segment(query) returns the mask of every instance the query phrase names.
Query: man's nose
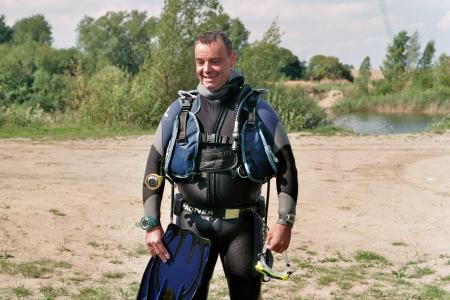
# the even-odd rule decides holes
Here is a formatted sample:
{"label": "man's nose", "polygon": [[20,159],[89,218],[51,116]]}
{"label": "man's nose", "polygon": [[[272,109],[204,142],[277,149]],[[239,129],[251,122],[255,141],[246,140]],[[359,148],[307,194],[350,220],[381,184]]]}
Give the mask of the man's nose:
{"label": "man's nose", "polygon": [[205,62],[204,67],[204,71],[207,72],[211,72],[212,70],[212,66],[209,62]]}

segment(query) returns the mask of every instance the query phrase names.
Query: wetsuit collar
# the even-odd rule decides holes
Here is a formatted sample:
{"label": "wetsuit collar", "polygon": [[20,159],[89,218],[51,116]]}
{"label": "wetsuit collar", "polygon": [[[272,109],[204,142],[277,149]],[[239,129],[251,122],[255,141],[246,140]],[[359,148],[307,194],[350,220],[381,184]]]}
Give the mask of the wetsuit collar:
{"label": "wetsuit collar", "polygon": [[233,90],[233,93],[238,90],[239,87],[243,85],[244,79],[242,74],[240,71],[232,69],[230,75],[228,82],[222,88],[217,91],[213,92],[210,91],[200,82],[197,87],[198,92],[208,100],[223,100],[228,98],[229,92]]}

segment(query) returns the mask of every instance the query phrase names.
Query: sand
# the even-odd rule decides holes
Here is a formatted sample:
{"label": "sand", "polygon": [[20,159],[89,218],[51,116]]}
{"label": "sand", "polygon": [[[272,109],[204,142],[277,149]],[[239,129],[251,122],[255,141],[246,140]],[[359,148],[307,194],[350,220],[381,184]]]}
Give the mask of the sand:
{"label": "sand", "polygon": [[[112,139],[56,142],[52,141],[0,140],[0,258],[14,265],[41,259],[69,262],[69,267],[56,267],[33,278],[25,277],[24,273],[0,270],[0,299],[12,297],[12,288],[22,285],[31,291],[30,299],[40,299],[40,288],[48,286],[65,288],[61,298],[73,298],[88,287],[110,290],[110,299],[131,299],[148,258],[142,251],[144,233],[134,225],[142,215],[141,182],[152,135]],[[290,135],[299,172],[300,187],[297,210],[297,221],[294,227],[290,250],[291,259],[305,259],[307,254],[299,249],[307,249],[313,257],[326,257],[337,253],[351,257],[356,251],[365,250],[380,254],[392,263],[391,268],[419,259],[435,262],[440,258],[450,257],[450,133],[441,135],[425,134],[381,136],[346,136],[324,137],[295,134]],[[315,299],[331,297],[333,286],[322,287],[313,279],[304,277],[306,270],[297,267],[298,280],[304,280],[303,285],[295,285],[285,298],[306,297]],[[269,224],[274,224],[277,206],[275,188],[272,188]],[[450,275],[450,265],[434,263],[435,276]],[[168,222],[169,199],[166,194],[163,205],[164,225]],[[223,285],[220,280],[216,280],[212,288]]]}

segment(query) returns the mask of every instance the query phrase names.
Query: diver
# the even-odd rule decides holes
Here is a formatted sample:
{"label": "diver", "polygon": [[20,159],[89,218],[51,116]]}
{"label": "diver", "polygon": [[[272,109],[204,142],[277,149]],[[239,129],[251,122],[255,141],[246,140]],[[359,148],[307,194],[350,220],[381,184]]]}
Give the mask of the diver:
{"label": "diver", "polygon": [[[244,83],[244,76],[233,68],[238,55],[233,51],[231,40],[222,32],[204,32],[197,38],[194,45],[196,72],[199,82],[196,91],[180,92],[180,97],[169,106],[159,124],[149,153],[145,172],[143,193],[144,217],[140,223],[145,223],[147,248],[150,256],[158,256],[164,262],[170,261],[170,256],[162,241],[164,234],[160,221],[160,209],[164,186],[162,175],[172,178],[179,191],[175,198],[174,211],[177,216],[177,226],[191,230],[211,242],[209,257],[194,299],[207,299],[210,280],[219,255],[227,281],[231,299],[261,299],[261,274],[254,269],[264,244],[270,250],[280,253],[288,248],[295,217],[298,188],[297,171],[292,150],[287,135],[277,114],[264,98],[264,90],[254,90]],[[279,202],[278,219],[265,237],[263,223],[258,221],[265,213],[261,193],[262,183],[275,176]]]}

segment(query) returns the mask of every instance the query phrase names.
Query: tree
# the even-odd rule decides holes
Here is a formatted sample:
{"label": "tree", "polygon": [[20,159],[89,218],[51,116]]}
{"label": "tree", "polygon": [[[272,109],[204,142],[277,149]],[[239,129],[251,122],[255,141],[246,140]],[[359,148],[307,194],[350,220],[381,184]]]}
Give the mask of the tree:
{"label": "tree", "polygon": [[29,17],[18,20],[12,27],[13,31],[13,37],[12,39],[15,44],[22,44],[30,42],[38,42],[36,43],[51,45],[52,43],[52,34],[51,27],[43,15],[35,15],[30,17]]}
{"label": "tree", "polygon": [[353,77],[351,74],[351,66],[344,65],[340,62],[338,58],[332,56],[316,55],[309,60],[307,75],[313,80],[332,79],[345,79],[353,82]]}
{"label": "tree", "polygon": [[32,93],[30,96],[30,102],[35,105],[39,105],[44,111],[50,112],[61,111],[65,111],[66,105],[68,101],[69,97],[69,88],[65,82],[65,78],[64,75],[56,74],[51,74],[44,70],[38,69],[33,75],[33,80]]}
{"label": "tree", "polygon": [[248,44],[248,38],[250,33],[245,27],[238,17],[230,20],[230,26],[228,30],[229,31],[225,31],[233,42],[234,49],[236,50],[238,54],[239,54],[242,49]]}
{"label": "tree", "polygon": [[9,49],[8,54],[0,58],[0,106],[7,105],[14,103],[20,104],[28,100],[30,89],[32,82],[32,77],[28,68],[24,67],[23,62],[20,57],[20,53],[18,53],[17,49]]}
{"label": "tree", "polygon": [[81,103],[80,110],[81,114],[93,123],[108,125],[112,125],[115,123],[127,122],[129,118],[129,108],[130,102],[128,98],[129,96],[129,74],[121,70],[114,66],[107,66],[91,77],[86,87],[86,99]]}
{"label": "tree", "polygon": [[195,76],[194,67],[193,45],[196,37],[205,29],[204,25],[210,16],[220,14],[221,5],[217,0],[166,0],[159,22],[157,25],[155,38],[156,43],[149,56],[145,60],[138,75],[133,79],[131,94],[131,103],[135,121],[149,126],[156,125],[167,106],[176,98],[178,89],[191,89],[195,87],[197,80]]}
{"label": "tree", "polygon": [[441,54],[438,60],[438,63],[435,70],[437,82],[438,83],[444,87],[449,87],[450,85],[450,56],[445,54]]}
{"label": "tree", "polygon": [[395,36],[392,44],[388,46],[386,57],[383,62],[382,70],[384,77],[388,80],[399,78],[405,71],[407,66],[407,45],[410,38],[406,31],[401,31]]}
{"label": "tree", "polygon": [[238,67],[242,69],[247,82],[253,85],[259,85],[265,82],[274,82],[279,80],[284,76],[281,72],[282,67],[288,64],[286,60],[287,56],[283,58],[279,56],[282,54],[279,45],[281,41],[281,32],[276,19],[274,20],[269,28],[264,34],[262,40],[254,42],[243,49],[241,56],[238,61]]}
{"label": "tree", "polygon": [[248,45],[248,40],[249,32],[242,23],[239,18],[230,18],[228,14],[224,13],[222,9],[217,10],[219,11],[211,11],[208,16],[206,21],[203,26],[203,27],[208,29],[208,31],[222,31],[230,38],[233,43],[233,47],[235,51],[239,54],[244,46]]}
{"label": "tree", "polygon": [[429,41],[426,46],[422,55],[418,63],[418,68],[423,70],[426,69],[431,69],[433,57],[435,53],[435,48],[434,41]]}
{"label": "tree", "polygon": [[420,46],[418,33],[417,29],[410,38],[407,44],[406,51],[406,67],[408,70],[412,70],[416,68],[419,60],[420,52]]}
{"label": "tree", "polygon": [[7,43],[11,40],[13,31],[12,30],[9,26],[6,25],[5,21],[5,17],[4,15],[0,15],[0,44],[5,43]]}
{"label": "tree", "polygon": [[121,11],[117,12],[109,12],[97,19],[90,17],[86,17],[82,19],[77,28],[78,34],[78,46],[87,55],[88,63],[100,69],[107,65],[111,64],[126,70],[132,74],[138,73],[139,68],[150,51],[151,44],[154,38],[157,20],[155,17],[147,17],[146,13],[134,10],[130,12]]}
{"label": "tree", "polygon": [[284,61],[284,65],[280,67],[280,72],[284,75],[291,80],[296,80],[300,79],[304,77],[306,72],[306,61],[300,61],[298,57],[293,54],[289,49],[284,48],[280,47],[279,52],[280,60]]}
{"label": "tree", "polygon": [[355,85],[356,84],[359,91],[364,94],[368,94],[368,86],[370,81],[371,71],[371,66],[370,57],[368,56],[364,58],[359,68],[358,75],[358,76],[355,81]]}

